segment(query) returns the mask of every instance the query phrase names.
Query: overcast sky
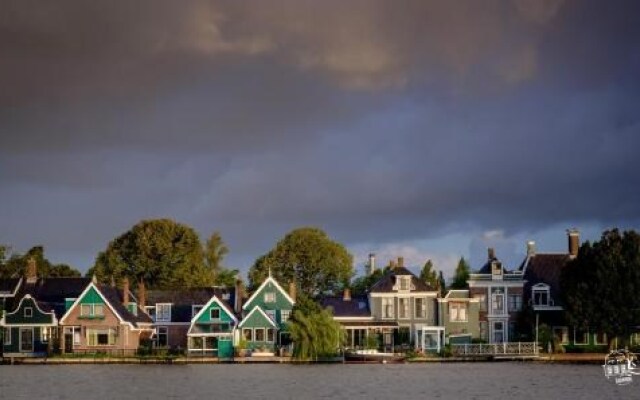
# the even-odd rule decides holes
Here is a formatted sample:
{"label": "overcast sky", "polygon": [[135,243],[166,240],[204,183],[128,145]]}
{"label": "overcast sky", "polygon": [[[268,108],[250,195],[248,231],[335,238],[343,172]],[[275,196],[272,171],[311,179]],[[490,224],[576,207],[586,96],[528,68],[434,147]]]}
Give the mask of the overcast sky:
{"label": "overcast sky", "polygon": [[289,230],[300,225],[317,225],[351,249],[359,269],[370,251],[378,254],[380,263],[402,254],[413,267],[430,258],[449,276],[459,256],[470,257],[475,269],[484,261],[487,246],[495,246],[510,268],[524,256],[525,240],[536,240],[539,251],[565,251],[565,228],[577,227],[585,239],[596,239],[607,227],[639,228],[640,209],[640,1],[487,0],[483,1],[102,1],[0,1],[0,241],[21,253],[36,244],[44,244],[48,258],[86,270],[108,242],[143,218],[168,217],[195,227],[203,238],[218,229],[231,250],[226,264],[245,270]]}

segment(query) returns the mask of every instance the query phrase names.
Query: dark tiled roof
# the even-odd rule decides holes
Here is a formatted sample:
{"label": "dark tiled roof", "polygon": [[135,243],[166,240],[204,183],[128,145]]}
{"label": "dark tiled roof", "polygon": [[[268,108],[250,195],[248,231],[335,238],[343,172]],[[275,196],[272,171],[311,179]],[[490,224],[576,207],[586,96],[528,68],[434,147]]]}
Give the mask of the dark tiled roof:
{"label": "dark tiled roof", "polygon": [[367,296],[359,297],[352,297],[352,299],[347,301],[344,300],[343,296],[336,296],[334,297],[324,297],[320,299],[321,306],[325,308],[331,307],[333,310],[334,317],[367,317],[371,316]]}
{"label": "dark tiled roof", "polygon": [[558,306],[562,306],[562,302],[560,288],[560,278],[563,267],[566,266],[570,258],[568,254],[537,254],[529,258],[528,262],[523,262],[525,284],[524,289],[524,300],[526,305],[531,297],[531,287],[539,283],[543,283],[550,286],[550,296],[554,301],[554,305]]}
{"label": "dark tiled roof", "polygon": [[209,287],[204,288],[195,288],[184,290],[156,290],[148,291],[146,303],[150,306],[160,303],[171,303],[171,322],[182,322],[187,323],[191,321],[192,315],[192,305],[205,305],[214,295],[228,307],[234,314],[235,288]]}
{"label": "dark tiled roof", "polygon": [[111,286],[104,285],[100,285],[99,288],[100,291],[115,310],[124,320],[133,324],[134,325],[141,323],[146,323],[151,324],[152,322],[151,318],[138,307],[137,315],[132,314],[123,303],[122,290]]}
{"label": "dark tiled roof", "polygon": [[394,292],[393,288],[396,282],[396,276],[411,276],[411,281],[413,288],[411,292],[435,291],[436,289],[432,288],[424,282],[419,279],[410,271],[404,267],[397,267],[390,270],[373,285],[370,290],[371,293],[390,293]]}
{"label": "dark tiled roof", "polygon": [[65,311],[65,298],[77,298],[84,290],[91,281],[91,278],[79,278],[57,277],[55,278],[40,278],[34,283],[29,283],[23,282],[15,298],[7,304],[7,309],[13,310],[18,306],[21,299],[28,294],[36,300],[39,306],[43,311],[48,312],[54,310],[57,318],[61,318]]}
{"label": "dark tiled roof", "polygon": [[10,278],[8,279],[0,279],[0,294],[12,294],[16,291],[16,287],[20,281],[20,278]]}
{"label": "dark tiled roof", "polygon": [[493,258],[489,260],[487,260],[487,262],[474,273],[479,274],[492,274],[492,263],[497,261],[500,265],[502,269],[504,274],[511,273],[511,271],[507,270],[502,263],[498,258]]}

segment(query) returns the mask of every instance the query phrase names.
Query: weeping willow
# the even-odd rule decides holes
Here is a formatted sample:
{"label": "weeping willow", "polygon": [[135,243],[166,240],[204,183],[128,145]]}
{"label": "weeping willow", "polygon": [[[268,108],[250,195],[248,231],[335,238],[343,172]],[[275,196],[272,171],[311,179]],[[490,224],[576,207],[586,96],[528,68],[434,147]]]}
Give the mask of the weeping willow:
{"label": "weeping willow", "polygon": [[294,310],[291,319],[288,324],[288,330],[294,343],[293,357],[299,360],[316,360],[319,358],[335,356],[338,352],[343,340],[343,333],[338,323],[334,321],[331,312],[327,310],[319,310],[315,312],[306,313],[302,310]]}

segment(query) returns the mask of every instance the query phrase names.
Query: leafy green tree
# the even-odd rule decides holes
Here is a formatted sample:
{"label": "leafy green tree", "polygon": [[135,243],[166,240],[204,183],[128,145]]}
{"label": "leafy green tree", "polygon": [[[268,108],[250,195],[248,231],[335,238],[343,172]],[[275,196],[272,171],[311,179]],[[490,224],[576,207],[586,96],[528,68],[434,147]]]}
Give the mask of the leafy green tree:
{"label": "leafy green tree", "polygon": [[332,240],[320,229],[309,227],[302,227],[289,232],[271,251],[257,259],[249,272],[250,285],[256,288],[267,276],[270,270],[274,278],[281,282],[289,282],[295,279],[302,292],[312,296],[321,293],[341,290],[350,280],[353,274],[353,259],[344,246]]}
{"label": "leafy green tree", "polygon": [[330,357],[336,355],[341,347],[344,343],[344,335],[339,323],[334,320],[332,311],[328,309],[322,309],[315,301],[304,295],[300,295],[292,311],[292,315],[290,319],[287,323],[287,328],[294,345],[293,355],[296,359],[303,360],[309,360],[316,359],[320,357]]}
{"label": "leafy green tree", "polygon": [[424,265],[420,273],[420,279],[432,288],[436,288],[438,284],[438,279],[437,274],[433,266],[433,262],[429,259]]}
{"label": "leafy green tree", "polygon": [[215,284],[219,284],[218,277],[223,268],[222,264],[224,257],[228,254],[229,250],[223,241],[219,232],[215,232],[206,240],[204,251],[205,261],[207,266],[212,274],[212,278]]}
{"label": "leafy green tree", "polygon": [[369,275],[361,276],[353,280],[351,284],[351,290],[353,295],[365,295],[370,289],[388,270],[387,268],[383,269],[376,269],[373,273]]}
{"label": "leafy green tree", "polygon": [[440,292],[441,297],[444,297],[446,294],[447,287],[446,286],[446,282],[442,271],[439,271],[438,276],[438,288]]}
{"label": "leafy green tree", "polygon": [[453,280],[450,287],[452,289],[468,289],[468,281],[470,273],[470,269],[469,265],[465,259],[462,256],[455,270]]}
{"label": "leafy green tree", "polygon": [[109,243],[105,251],[98,254],[94,267],[86,274],[90,275],[95,274],[102,282],[107,283],[113,279],[117,281],[126,276],[133,281],[144,282],[146,287],[151,289],[162,288],[208,286],[213,285],[213,277],[205,265],[203,249],[197,233],[192,228],[169,219],[142,220]]}
{"label": "leafy green tree", "polygon": [[593,243],[586,242],[580,247],[577,257],[562,270],[561,281],[562,293],[566,304],[569,321],[575,326],[584,329],[588,328],[607,333],[610,340],[618,337],[623,345],[627,341],[631,328],[636,326],[640,320],[640,297],[636,295],[640,290],[640,235],[634,231],[626,231],[621,235],[618,229],[603,232],[600,240]]}
{"label": "leafy green tree", "polygon": [[[4,262],[0,261],[0,278],[7,278],[21,276],[24,274],[29,259],[33,258],[36,262],[37,272],[39,277],[77,277],[81,276],[79,271],[66,264],[52,264],[44,255],[44,246],[34,246],[24,254],[20,254],[16,253],[12,254],[10,258]],[[4,250],[6,253],[6,246]]]}
{"label": "leafy green tree", "polygon": [[234,269],[222,268],[216,276],[215,285],[229,287],[233,287],[235,284],[239,273],[239,269]]}

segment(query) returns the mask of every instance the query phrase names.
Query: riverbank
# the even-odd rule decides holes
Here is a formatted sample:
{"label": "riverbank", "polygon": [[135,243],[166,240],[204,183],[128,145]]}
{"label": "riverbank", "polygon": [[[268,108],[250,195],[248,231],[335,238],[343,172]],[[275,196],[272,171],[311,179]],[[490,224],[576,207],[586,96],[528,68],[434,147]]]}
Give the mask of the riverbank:
{"label": "riverbank", "polygon": [[[342,357],[312,361],[300,361],[287,357],[274,357],[241,357],[231,358],[203,357],[60,357],[38,358],[5,358],[0,361],[4,364],[49,365],[107,364],[169,364],[176,365],[199,364],[275,364],[346,363]],[[482,362],[503,362],[508,361],[567,364],[602,364],[606,355],[599,353],[583,353],[579,354],[542,354],[538,356],[520,357],[493,357],[489,356],[475,357],[418,357],[407,359],[406,363],[416,364],[423,363],[459,363]]]}

